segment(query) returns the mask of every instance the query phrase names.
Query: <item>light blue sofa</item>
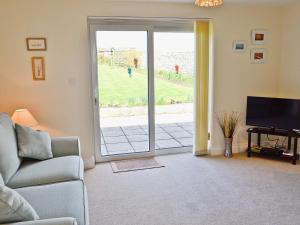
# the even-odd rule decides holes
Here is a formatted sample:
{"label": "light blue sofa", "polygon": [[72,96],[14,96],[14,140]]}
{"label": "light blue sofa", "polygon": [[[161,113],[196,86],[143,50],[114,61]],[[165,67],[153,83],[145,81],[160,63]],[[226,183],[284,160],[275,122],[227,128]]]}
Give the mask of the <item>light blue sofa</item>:
{"label": "light blue sofa", "polygon": [[12,223],[8,225],[89,225],[88,205],[86,189],[84,184],[83,177],[84,169],[82,160],[80,156],[80,143],[78,137],[74,137],[52,138],[52,146],[53,158],[48,160],[41,161],[31,160],[25,160],[18,157],[17,141],[13,124],[9,117],[6,113],[0,113],[0,182],[9,187],[14,189],[26,199],[36,211],[41,220]]}

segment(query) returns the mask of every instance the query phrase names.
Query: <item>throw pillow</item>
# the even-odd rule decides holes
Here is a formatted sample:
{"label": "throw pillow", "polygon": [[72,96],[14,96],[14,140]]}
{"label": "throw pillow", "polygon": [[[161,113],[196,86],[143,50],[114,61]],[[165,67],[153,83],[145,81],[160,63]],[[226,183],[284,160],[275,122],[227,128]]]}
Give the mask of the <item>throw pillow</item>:
{"label": "throw pillow", "polygon": [[0,185],[0,224],[5,223],[36,220],[40,218],[39,217],[36,212],[26,200],[19,194],[14,190],[7,187],[3,185]]}
{"label": "throw pillow", "polygon": [[52,150],[51,145],[51,139],[48,133],[43,131],[36,131],[28,127],[23,126],[16,123],[15,127],[17,136],[18,147],[19,151],[19,156],[21,157],[42,160],[53,158]]}

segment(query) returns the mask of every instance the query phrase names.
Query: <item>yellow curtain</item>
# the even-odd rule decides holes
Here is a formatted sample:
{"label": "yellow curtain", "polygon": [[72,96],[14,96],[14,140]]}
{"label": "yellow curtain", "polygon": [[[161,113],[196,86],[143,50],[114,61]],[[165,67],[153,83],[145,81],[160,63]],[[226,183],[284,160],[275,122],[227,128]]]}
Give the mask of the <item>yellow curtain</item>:
{"label": "yellow curtain", "polygon": [[194,108],[194,122],[195,120],[194,138],[193,153],[198,156],[202,155],[206,155],[208,152],[208,103],[209,71],[209,21],[196,21],[194,25],[195,41],[195,85]]}

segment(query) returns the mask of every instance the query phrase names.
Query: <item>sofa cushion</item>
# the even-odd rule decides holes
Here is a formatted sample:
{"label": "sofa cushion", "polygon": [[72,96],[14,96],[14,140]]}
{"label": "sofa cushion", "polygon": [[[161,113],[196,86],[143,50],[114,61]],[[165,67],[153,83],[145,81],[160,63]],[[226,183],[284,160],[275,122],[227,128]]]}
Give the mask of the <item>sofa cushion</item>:
{"label": "sofa cushion", "polygon": [[17,136],[18,148],[19,152],[19,156],[22,157],[35,159],[42,160],[53,158],[53,156],[51,148],[51,139],[48,133],[44,131],[36,131],[29,127],[27,127],[17,124],[15,124],[15,128]]}
{"label": "sofa cushion", "polygon": [[38,185],[48,184],[52,183],[68,181],[77,180],[83,179],[83,174],[84,170],[82,158],[78,156],[66,156],[64,157],[60,157],[42,161],[24,161],[19,169],[15,175],[11,179],[7,184],[9,187],[16,188]]}
{"label": "sofa cushion", "polygon": [[21,188],[15,190],[20,194],[34,207],[41,219],[45,219],[63,217],[72,217],[77,219],[78,225],[88,225],[87,221],[88,216],[85,212],[85,207],[87,204],[87,200],[84,193],[85,187],[82,181],[71,181],[69,182],[64,182],[53,184]]}
{"label": "sofa cushion", "polygon": [[21,163],[21,160],[18,155],[17,142],[15,132],[12,121],[6,113],[0,113],[0,172],[2,175],[5,184],[9,181],[9,180],[15,173],[19,167]]}
{"label": "sofa cushion", "polygon": [[78,225],[75,218],[67,217],[64,217],[60,218],[56,218],[40,220],[32,221],[28,221],[20,223],[14,223],[4,224],[7,225]]}
{"label": "sofa cushion", "polygon": [[0,223],[18,222],[23,221],[35,220],[39,219],[39,217],[35,211],[31,206],[19,193],[12,189],[1,184],[0,189]]}

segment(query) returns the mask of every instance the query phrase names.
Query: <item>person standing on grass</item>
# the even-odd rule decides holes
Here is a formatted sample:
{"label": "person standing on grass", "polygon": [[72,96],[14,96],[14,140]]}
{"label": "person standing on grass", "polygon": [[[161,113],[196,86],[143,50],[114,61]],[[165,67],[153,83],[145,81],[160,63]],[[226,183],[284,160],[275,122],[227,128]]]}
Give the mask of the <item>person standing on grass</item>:
{"label": "person standing on grass", "polygon": [[130,79],[132,76],[132,68],[130,67],[128,67],[128,73]]}
{"label": "person standing on grass", "polygon": [[138,58],[134,58],[134,65],[137,70],[138,67]]}

